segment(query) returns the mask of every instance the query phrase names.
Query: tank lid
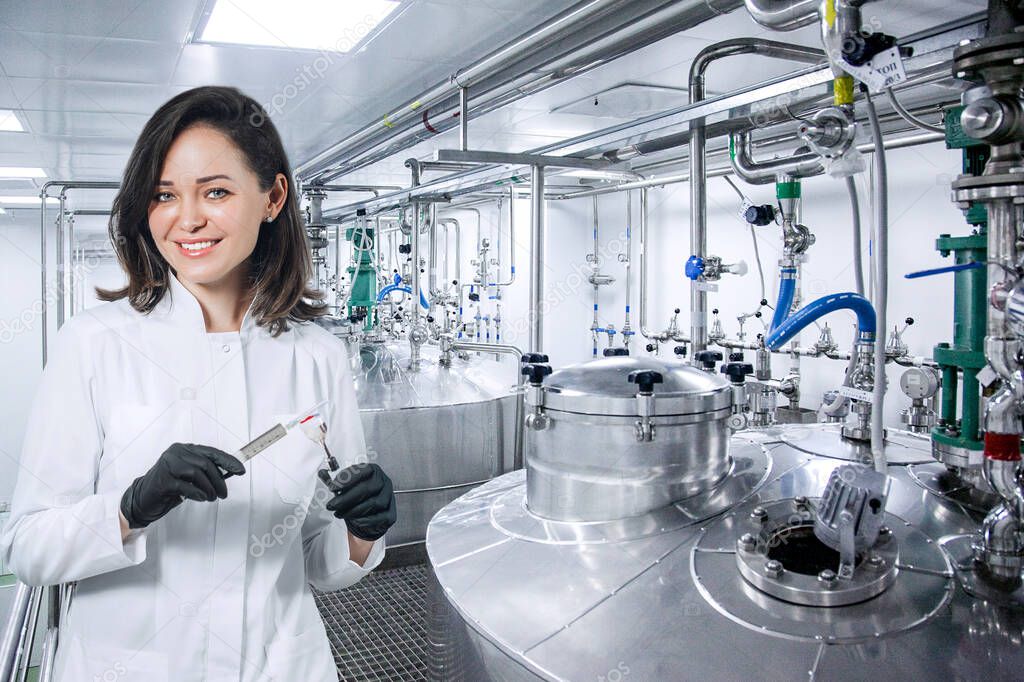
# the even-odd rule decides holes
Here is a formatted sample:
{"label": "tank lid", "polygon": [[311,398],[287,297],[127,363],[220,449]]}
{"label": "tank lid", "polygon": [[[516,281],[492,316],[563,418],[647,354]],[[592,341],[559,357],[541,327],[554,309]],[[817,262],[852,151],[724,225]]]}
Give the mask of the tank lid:
{"label": "tank lid", "polygon": [[719,376],[705,372],[681,361],[667,360],[651,357],[607,357],[563,368],[553,373],[543,383],[545,409],[587,414],[635,416],[637,412],[636,395],[639,387],[628,379],[632,372],[644,370],[659,372],[663,382],[654,385],[653,391],[656,401],[656,414],[675,415],[708,412],[730,407],[732,398],[729,382]]}

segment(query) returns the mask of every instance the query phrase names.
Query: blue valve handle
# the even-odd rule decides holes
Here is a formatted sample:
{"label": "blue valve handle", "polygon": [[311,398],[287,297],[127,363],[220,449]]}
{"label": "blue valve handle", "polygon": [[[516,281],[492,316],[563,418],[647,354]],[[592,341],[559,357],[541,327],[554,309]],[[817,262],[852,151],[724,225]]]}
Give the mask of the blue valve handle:
{"label": "blue valve handle", "polygon": [[685,276],[690,279],[696,281],[703,275],[705,266],[704,259],[695,255],[691,255],[687,260],[684,268]]}
{"label": "blue valve handle", "polygon": [[975,262],[971,262],[958,264],[937,268],[908,273],[905,276],[906,279],[913,279],[931,276],[941,274],[957,272],[985,267],[985,263]]}

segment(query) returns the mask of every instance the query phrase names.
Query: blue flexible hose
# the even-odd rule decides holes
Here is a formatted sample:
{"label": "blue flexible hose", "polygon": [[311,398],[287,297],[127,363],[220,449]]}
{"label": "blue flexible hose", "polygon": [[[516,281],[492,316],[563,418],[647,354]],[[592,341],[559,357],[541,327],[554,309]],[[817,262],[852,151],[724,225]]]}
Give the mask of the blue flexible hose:
{"label": "blue flexible hose", "polygon": [[866,298],[856,293],[847,292],[827,295],[812,302],[789,317],[765,339],[765,345],[772,350],[776,350],[817,319],[837,310],[848,309],[856,313],[857,317],[858,329],[862,337],[869,336],[873,338],[876,331],[876,321],[874,308]]}
{"label": "blue flexible hose", "polygon": [[795,272],[795,268],[782,268],[780,272],[779,295],[769,331],[769,334],[773,332],[785,321],[788,316],[793,303],[796,287]]}

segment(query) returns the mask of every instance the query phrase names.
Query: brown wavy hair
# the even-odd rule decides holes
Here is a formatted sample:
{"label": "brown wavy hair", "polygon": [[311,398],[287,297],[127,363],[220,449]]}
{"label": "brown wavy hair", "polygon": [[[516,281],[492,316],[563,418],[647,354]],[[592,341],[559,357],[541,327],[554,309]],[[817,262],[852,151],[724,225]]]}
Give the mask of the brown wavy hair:
{"label": "brown wavy hair", "polygon": [[135,310],[147,315],[161,301],[169,287],[169,265],[157,249],[148,225],[149,207],[169,148],[182,131],[197,125],[209,126],[227,136],[240,151],[248,166],[258,177],[261,191],[269,191],[278,173],[289,179],[285,206],[272,223],[262,225],[255,247],[249,258],[249,288],[254,293],[253,316],[257,325],[268,328],[274,337],[289,329],[289,321],[302,323],[328,313],[321,292],[308,286],[313,270],[310,250],[288,160],[278,132],[261,105],[235,88],[214,86],[204,86],[183,92],[162,105],[147,122],[134,147],[125,169],[121,187],[113,202],[108,231],[119,262],[128,276],[128,283],[124,288],[108,290],[96,287],[97,296],[106,302],[126,298]]}

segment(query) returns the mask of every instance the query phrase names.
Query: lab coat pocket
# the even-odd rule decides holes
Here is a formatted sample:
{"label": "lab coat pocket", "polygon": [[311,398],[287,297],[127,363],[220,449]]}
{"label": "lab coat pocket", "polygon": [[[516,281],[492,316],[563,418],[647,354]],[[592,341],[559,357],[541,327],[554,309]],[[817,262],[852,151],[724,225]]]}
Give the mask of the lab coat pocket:
{"label": "lab coat pocket", "polygon": [[61,644],[58,654],[55,678],[60,682],[79,682],[85,680],[144,680],[148,682],[169,682],[169,663],[167,655],[161,652],[136,648],[125,648],[94,641],[84,642],[76,632],[66,642]]}
{"label": "lab coat pocket", "polygon": [[[312,498],[315,486],[316,472],[323,459],[322,449],[315,443],[307,438],[298,428],[294,428],[283,438],[257,457],[264,457],[273,470],[274,486],[280,501],[288,505],[305,506]],[[275,419],[280,423],[285,423],[295,415],[275,415]]]}
{"label": "lab coat pocket", "polygon": [[289,636],[278,633],[266,649],[266,671],[271,680],[317,680],[326,679],[327,671],[334,670],[329,644],[324,629],[321,627],[307,630],[299,635]]}
{"label": "lab coat pocket", "polygon": [[168,410],[136,403],[115,403],[111,405],[109,422],[105,431],[101,469],[101,475],[111,471],[119,485],[125,485],[146,472],[173,441],[173,436],[168,431]]}

